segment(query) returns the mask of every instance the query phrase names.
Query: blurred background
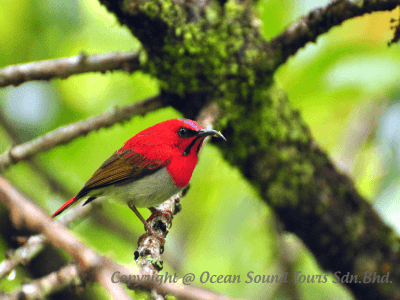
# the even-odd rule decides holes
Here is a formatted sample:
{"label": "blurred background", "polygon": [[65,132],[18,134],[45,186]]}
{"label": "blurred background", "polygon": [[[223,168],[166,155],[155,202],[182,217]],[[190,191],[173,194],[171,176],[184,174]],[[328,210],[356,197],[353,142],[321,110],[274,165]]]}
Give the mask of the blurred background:
{"label": "blurred background", "polygon": [[[327,151],[337,166],[354,178],[357,188],[376,208],[382,217],[400,232],[400,186],[400,88],[400,45],[386,46],[393,35],[390,18],[399,18],[399,10],[386,13],[376,13],[348,21],[318,38],[317,43],[307,45],[276,72],[275,77],[280,87],[286,91],[293,106],[300,111],[318,144]],[[195,283],[207,288],[236,297],[254,299],[353,299],[347,289],[331,282],[335,278],[328,274],[328,283],[305,283],[292,285],[245,283],[249,271],[259,274],[279,274],[296,271],[306,275],[325,275],[309,252],[296,237],[290,234],[278,235],[276,229],[278,220],[237,170],[226,163],[213,145],[208,144],[203,148],[200,160],[192,179],[190,192],[182,199],[183,210],[176,216],[165,247],[163,272],[176,272],[180,278],[189,271],[197,276],[205,271],[219,275],[241,275],[242,283],[230,284]],[[0,67],[40,60],[74,56],[84,51],[88,54],[139,49],[139,43],[125,27],[121,27],[113,16],[95,0],[67,1],[22,0],[16,1],[0,0]],[[144,74],[136,73],[130,76],[121,72],[102,74],[87,74],[49,82],[32,82],[0,89],[0,152],[4,151],[13,144],[23,142],[61,126],[101,113],[117,105],[123,105],[155,95],[159,92],[157,81]],[[5,171],[5,176],[50,214],[80,189],[102,162],[128,139],[141,130],[163,120],[182,116],[172,109],[167,108],[107,129],[103,129],[35,157],[33,163],[21,162]],[[135,264],[133,255],[139,235],[143,233],[143,226],[127,207],[106,202],[101,210],[72,228],[74,234],[89,246],[127,266]],[[314,8],[324,5],[328,1],[284,0],[260,0],[257,5],[257,15],[263,21],[262,32],[266,39],[274,37],[290,24]],[[48,249],[25,267],[18,267],[9,278],[0,279],[0,290],[8,292],[20,286],[22,282],[45,275],[61,266],[68,255],[56,249]],[[12,230],[5,207],[0,205],[0,260],[4,259],[6,250],[17,245],[11,236],[23,234]],[[98,284],[86,286],[78,295],[83,299],[107,299],[108,295]],[[67,298],[75,292],[67,290],[56,295],[57,299]],[[138,292],[137,299],[146,299],[146,294]],[[46,173],[56,179],[49,184]],[[142,212],[146,217],[150,212],[143,208]]]}

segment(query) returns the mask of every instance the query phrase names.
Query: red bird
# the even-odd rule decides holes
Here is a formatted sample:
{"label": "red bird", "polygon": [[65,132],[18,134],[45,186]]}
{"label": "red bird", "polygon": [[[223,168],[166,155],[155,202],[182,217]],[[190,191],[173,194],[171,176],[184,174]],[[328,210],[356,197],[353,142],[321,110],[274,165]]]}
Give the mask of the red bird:
{"label": "red bird", "polygon": [[57,216],[70,206],[81,199],[86,199],[83,206],[96,199],[105,197],[119,201],[126,202],[144,224],[147,231],[151,231],[148,225],[135,207],[152,207],[165,201],[188,185],[198,160],[198,154],[206,136],[218,136],[226,140],[222,134],[214,130],[206,130],[195,121],[187,119],[173,119],[159,123],[140,132],[127,141],[124,145],[102,164],[80,191],[53,214],[52,217]]}

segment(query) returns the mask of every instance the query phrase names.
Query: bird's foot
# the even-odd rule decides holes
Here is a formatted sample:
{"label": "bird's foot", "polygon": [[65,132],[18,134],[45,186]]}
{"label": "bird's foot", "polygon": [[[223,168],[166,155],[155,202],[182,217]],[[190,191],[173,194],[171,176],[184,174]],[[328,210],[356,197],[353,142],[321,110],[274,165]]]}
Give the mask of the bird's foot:
{"label": "bird's foot", "polygon": [[160,216],[164,216],[169,221],[166,221],[170,224],[169,229],[172,225],[172,212],[169,210],[164,212],[164,211],[157,210],[155,207],[150,207],[149,209],[152,213],[148,219],[145,221],[148,223],[152,221],[155,217]]}
{"label": "bird's foot", "polygon": [[[146,233],[140,236],[138,242],[139,247],[140,245],[147,237],[152,236],[153,236],[159,240],[161,245],[161,249],[165,248],[164,247],[165,239],[159,236],[150,226],[148,222],[142,216],[136,208],[133,202],[129,202],[128,205],[131,209],[143,223],[146,231]],[[160,226],[161,231],[165,231],[167,230],[164,226]],[[172,214],[170,216],[172,219]],[[162,222],[161,222],[159,223],[164,223]]]}
{"label": "bird's foot", "polygon": [[150,229],[150,231],[146,230],[146,233],[143,234],[139,237],[138,242],[138,246],[139,246],[144,242],[146,238],[151,236],[156,238],[160,243],[161,249],[163,249],[164,248],[165,240],[164,238],[159,236],[154,230]]}

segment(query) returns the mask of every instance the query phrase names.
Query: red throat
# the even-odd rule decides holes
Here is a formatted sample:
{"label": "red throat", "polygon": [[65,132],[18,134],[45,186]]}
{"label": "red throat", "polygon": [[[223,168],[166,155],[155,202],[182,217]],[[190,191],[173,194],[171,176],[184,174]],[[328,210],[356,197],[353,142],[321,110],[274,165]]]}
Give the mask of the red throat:
{"label": "red throat", "polygon": [[180,187],[184,187],[188,185],[195,167],[197,163],[197,156],[193,155],[191,155],[183,159],[172,159],[170,163],[167,166],[167,170],[172,177],[176,185]]}
{"label": "red throat", "polygon": [[204,139],[202,138],[197,141],[190,151],[189,155],[184,156],[180,152],[180,156],[172,158],[170,162],[167,166],[167,170],[172,177],[176,185],[180,187],[184,187],[188,185],[192,176],[194,170],[198,161],[198,153],[197,149],[200,149]]}

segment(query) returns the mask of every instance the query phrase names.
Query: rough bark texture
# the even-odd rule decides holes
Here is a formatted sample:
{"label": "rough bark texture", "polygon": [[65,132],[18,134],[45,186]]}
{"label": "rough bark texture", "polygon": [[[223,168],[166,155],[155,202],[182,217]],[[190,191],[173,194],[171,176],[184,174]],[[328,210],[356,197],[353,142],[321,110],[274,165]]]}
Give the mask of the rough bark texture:
{"label": "rough bark texture", "polygon": [[[393,283],[347,284],[359,299],[400,299],[400,263],[399,259],[400,241],[392,229],[385,225],[369,204],[358,194],[350,178],[336,170],[325,153],[316,145],[298,112],[293,109],[284,94],[274,86],[272,76],[277,67],[306,42],[314,40],[321,33],[349,18],[376,10],[394,9],[399,1],[334,1],[334,5],[325,7],[325,14],[309,15],[311,21],[316,16],[314,24],[299,24],[299,33],[309,37],[295,42],[295,49],[288,49],[290,40],[282,38],[268,44],[260,35],[252,9],[248,2],[238,1],[217,2],[213,1],[127,0],[112,1],[100,0],[125,25],[141,40],[147,52],[147,59],[142,68],[159,79],[164,93],[174,96],[173,106],[192,119],[201,107],[210,101],[216,101],[222,117],[216,127],[222,128],[228,142],[218,144],[228,161],[239,168],[246,178],[255,185],[264,200],[276,211],[288,230],[300,236],[313,253],[323,268],[332,272],[340,271],[343,276],[348,272],[362,279],[365,271],[375,272],[381,276],[390,272],[389,280]],[[295,36],[289,27],[287,39]],[[347,8],[343,16],[343,7]]]}

